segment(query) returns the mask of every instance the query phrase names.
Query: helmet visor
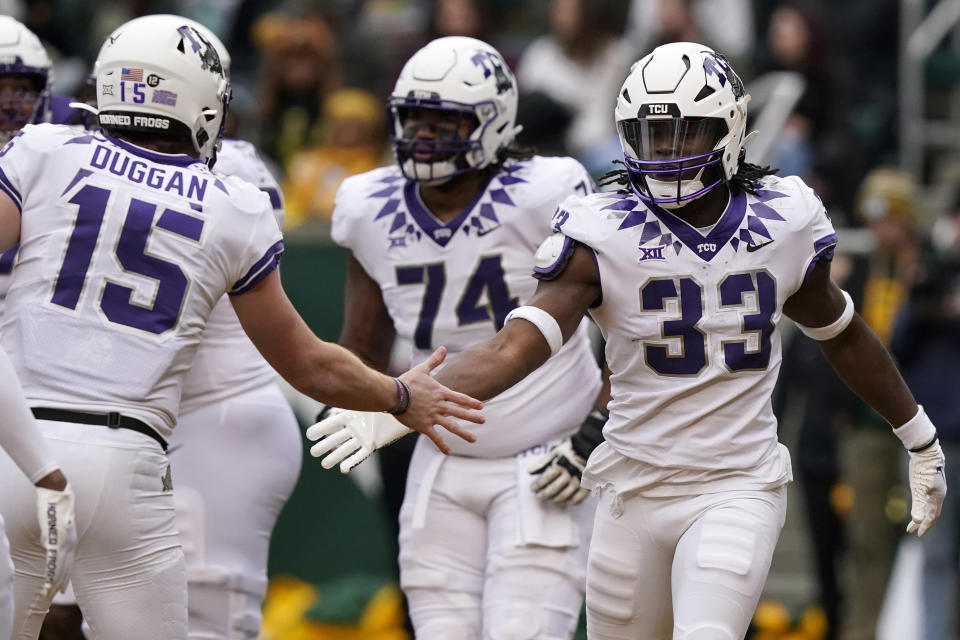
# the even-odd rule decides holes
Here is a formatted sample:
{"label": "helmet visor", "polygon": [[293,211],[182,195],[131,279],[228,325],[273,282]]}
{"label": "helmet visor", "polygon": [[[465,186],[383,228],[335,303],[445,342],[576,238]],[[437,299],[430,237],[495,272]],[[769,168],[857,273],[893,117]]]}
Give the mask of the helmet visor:
{"label": "helmet visor", "polygon": [[680,118],[624,120],[619,123],[624,143],[637,159],[644,163],[663,164],[664,171],[676,171],[679,163],[706,155],[717,149],[720,142],[727,134],[727,125],[723,119],[711,118]]}

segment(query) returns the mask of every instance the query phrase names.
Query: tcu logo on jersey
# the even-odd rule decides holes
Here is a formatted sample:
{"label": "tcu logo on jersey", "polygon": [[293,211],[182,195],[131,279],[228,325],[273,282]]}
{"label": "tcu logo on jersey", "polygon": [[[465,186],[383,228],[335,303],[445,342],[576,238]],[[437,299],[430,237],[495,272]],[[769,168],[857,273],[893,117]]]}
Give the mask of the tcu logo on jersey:
{"label": "tcu logo on jersey", "polygon": [[717,249],[717,245],[714,243],[701,243],[697,245],[697,251],[700,253],[714,253]]}
{"label": "tcu logo on jersey", "polygon": [[653,260],[665,260],[665,256],[663,254],[664,246],[658,246],[654,247],[639,247],[641,254],[638,261]]}
{"label": "tcu logo on jersey", "polygon": [[434,231],[433,235],[436,240],[448,239],[452,236],[452,231],[448,228],[439,228]]}

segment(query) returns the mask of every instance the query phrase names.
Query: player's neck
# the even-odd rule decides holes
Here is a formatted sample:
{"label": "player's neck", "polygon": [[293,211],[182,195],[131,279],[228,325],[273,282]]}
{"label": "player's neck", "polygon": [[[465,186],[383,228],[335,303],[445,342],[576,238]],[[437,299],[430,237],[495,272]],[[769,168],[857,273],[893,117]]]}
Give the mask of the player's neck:
{"label": "player's neck", "polygon": [[157,137],[148,138],[141,136],[131,136],[117,135],[119,139],[142,148],[166,154],[179,154],[197,157],[197,152],[189,142],[181,140],[170,140]]}
{"label": "player's neck", "polygon": [[485,170],[467,172],[454,177],[444,184],[433,186],[419,185],[419,194],[424,204],[431,213],[442,222],[446,222],[460,215],[463,211],[485,187],[489,179],[489,172]]}
{"label": "player's neck", "polygon": [[722,216],[726,208],[729,197],[729,188],[715,188],[703,196],[673,211],[679,217],[695,228],[704,228],[715,224]]}

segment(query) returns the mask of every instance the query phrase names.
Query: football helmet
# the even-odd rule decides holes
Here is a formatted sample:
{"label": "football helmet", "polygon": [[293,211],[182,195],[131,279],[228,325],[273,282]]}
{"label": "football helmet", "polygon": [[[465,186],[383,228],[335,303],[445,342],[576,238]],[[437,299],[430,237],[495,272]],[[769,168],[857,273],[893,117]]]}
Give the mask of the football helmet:
{"label": "football helmet", "polygon": [[0,76],[24,76],[32,85],[32,89],[17,89],[7,86],[0,88],[0,144],[7,142],[26,124],[42,122],[49,119],[50,97],[53,78],[52,63],[38,37],[24,25],[10,16],[0,16]]}
{"label": "football helmet", "polygon": [[[112,32],[110,37],[116,37],[121,29],[143,20],[148,20],[155,23],[158,18],[171,19],[192,26],[211,42],[219,55],[225,77],[229,83],[230,75],[231,57],[226,47],[217,35],[207,27],[192,19],[171,14],[153,14],[132,19]],[[98,62],[111,41],[109,37],[104,42],[99,52],[90,77],[90,83],[95,85]]]}
{"label": "football helmet", "polygon": [[182,125],[188,132],[195,149],[203,162],[211,163],[219,146],[223,121],[230,96],[226,74],[217,48],[207,35],[210,31],[198,29],[193,21],[173,15],[151,15],[132,20],[118,28],[106,39],[95,64],[98,117],[101,127],[143,131],[165,131]]}
{"label": "football helmet", "polygon": [[388,102],[393,120],[396,159],[405,177],[428,184],[440,184],[459,174],[483,168],[497,161],[499,152],[511,142],[520,130],[515,124],[518,100],[516,80],[500,53],[487,43],[469,37],[451,36],[434,40],[415,53],[404,65]]}
{"label": "football helmet", "polygon": [[748,96],[743,84],[724,56],[703,45],[684,41],[659,46],[632,66],[617,98],[615,117],[631,188],[644,201],[669,209],[680,207],[728,181],[737,171],[745,138]]}

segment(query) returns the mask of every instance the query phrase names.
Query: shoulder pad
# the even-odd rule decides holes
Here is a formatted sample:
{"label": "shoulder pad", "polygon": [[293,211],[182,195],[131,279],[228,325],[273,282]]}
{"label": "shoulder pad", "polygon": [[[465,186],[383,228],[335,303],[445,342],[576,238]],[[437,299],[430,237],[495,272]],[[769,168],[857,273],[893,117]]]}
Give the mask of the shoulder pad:
{"label": "shoulder pad", "polygon": [[534,276],[539,279],[548,280],[556,278],[564,269],[574,250],[574,243],[570,238],[556,231],[543,241],[536,251],[534,258]]}

